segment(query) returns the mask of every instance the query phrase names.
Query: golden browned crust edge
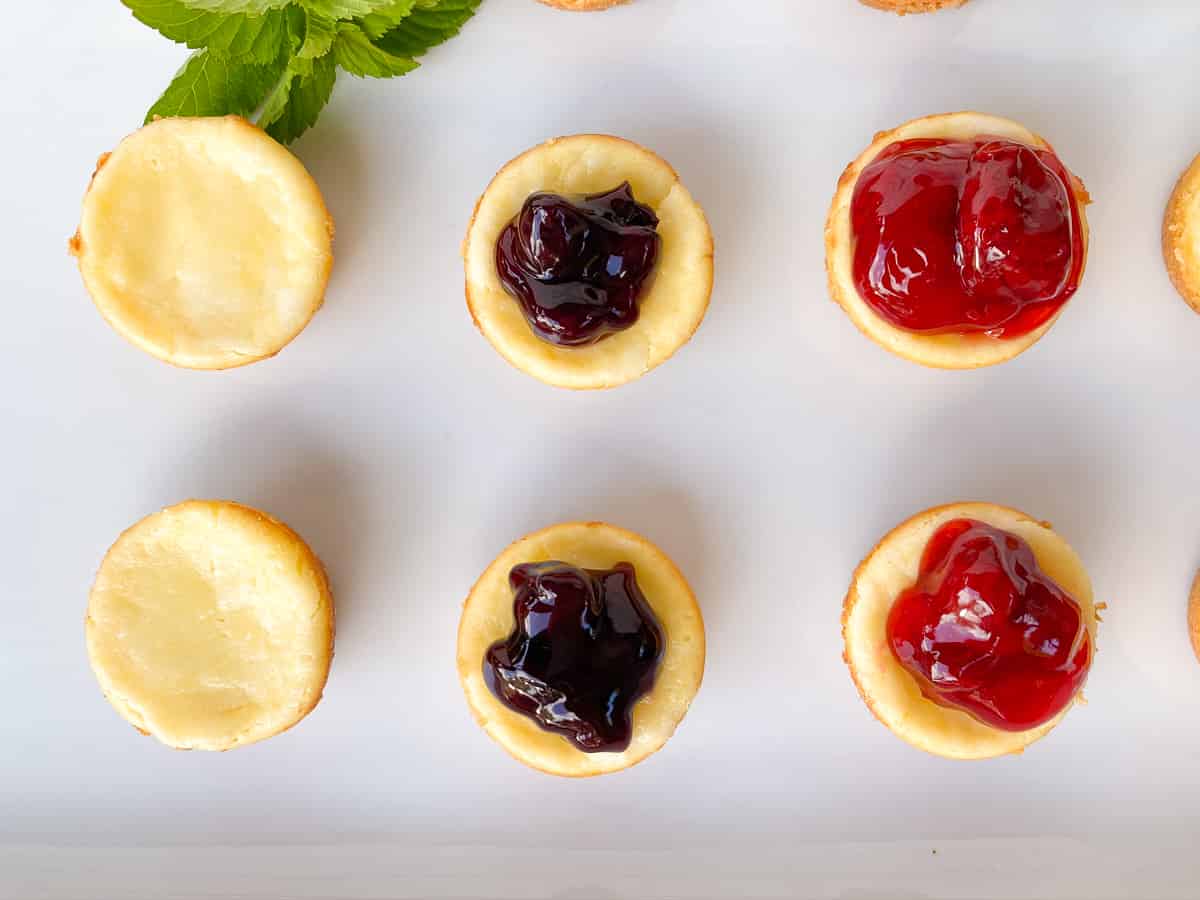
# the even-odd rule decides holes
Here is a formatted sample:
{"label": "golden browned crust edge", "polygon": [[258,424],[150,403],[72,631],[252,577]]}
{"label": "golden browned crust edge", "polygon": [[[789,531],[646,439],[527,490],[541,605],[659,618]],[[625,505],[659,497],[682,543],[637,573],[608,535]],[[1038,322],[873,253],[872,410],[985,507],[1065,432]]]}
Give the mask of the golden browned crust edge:
{"label": "golden browned crust edge", "polygon": [[[515,369],[553,387],[579,391],[605,390],[631,383],[669,360],[692,339],[706,316],[711,302],[715,276],[714,258],[715,244],[711,227],[704,209],[693,197],[692,202],[704,222],[707,236],[707,251],[703,258],[707,263],[707,281],[704,303],[693,329],[664,358],[649,369],[622,379],[599,381],[583,385],[561,384],[544,379],[526,369],[494,342],[482,326],[476,309],[477,301],[473,296],[470,278],[465,278],[465,294],[469,315],[477,330],[500,355]],[[493,183],[509,169],[528,157],[561,140],[581,138],[599,141],[609,141],[634,146],[652,157],[668,169],[676,183],[683,184],[677,172],[663,157],[644,146],[616,135],[585,133],[552,138],[519,154],[499,169],[474,205],[460,251],[465,267],[469,252],[471,237],[479,211]]]}
{"label": "golden browned crust edge", "polygon": [[[967,504],[975,504],[983,501],[959,501],[937,505],[918,512],[902,521],[887,532],[872,548],[854,570],[843,604],[841,620],[841,631],[843,643],[842,659],[862,700],[875,719],[891,731],[890,727],[878,708],[876,701],[864,685],[850,657],[847,647],[847,630],[851,614],[860,597],[858,586],[861,577],[875,556],[893,536],[907,528],[913,521]],[[1051,523],[1037,519],[1013,507],[988,503],[992,507],[1037,522],[1049,530],[1053,531]],[[1046,736],[1048,731],[1025,745],[1002,755],[1021,755],[1027,747]],[[1085,704],[1082,689],[1074,700],[1063,709],[1060,718],[1076,703]],[[925,752],[948,759],[958,759],[937,752],[926,747],[921,747]],[[1099,611],[1105,608],[1107,604],[1092,602],[1099,623]],[[1093,661],[1098,650],[1093,639],[1092,656]],[[1197,628],[1200,628],[1200,611],[1198,611]],[[1195,585],[1200,586],[1200,572]],[[1198,657],[1200,655],[1200,645],[1196,645]]]}
{"label": "golden browned crust edge", "polygon": [[931,12],[946,8],[954,8],[963,6],[968,0],[859,0],[862,4],[873,8],[896,13],[902,16],[907,14]]}
{"label": "golden browned crust edge", "polygon": [[[317,576],[320,593],[329,613],[324,669],[314,681],[315,689],[311,704],[297,710],[295,717],[274,731],[252,741],[234,743],[218,748],[220,753],[257,743],[288,731],[309,715],[321,701],[330,674],[335,647],[336,609],[326,567],[307,542],[290,526],[267,513],[236,501],[224,500],[205,500],[193,498],[165,507],[157,512],[165,512],[193,505],[210,506],[233,510],[262,522],[266,522],[286,533],[301,549]],[[113,552],[126,536],[154,513],[150,513],[125,528],[105,553],[97,570],[97,577]],[[127,720],[122,706],[114,702],[107,692],[102,689],[102,694],[111,707],[129,724],[142,735],[152,738],[152,733]],[[88,606],[84,620],[86,630],[90,624],[91,595],[95,588],[95,577],[89,591]],[[156,738],[164,747],[187,752],[193,748],[178,747]],[[99,682],[94,663],[89,654],[89,666]]]}
{"label": "golden browned crust edge", "polygon": [[1165,208],[1162,229],[1162,253],[1167,272],[1171,282],[1183,300],[1196,312],[1200,312],[1200,274],[1182,239],[1189,229],[1200,226],[1189,213],[1189,204],[1200,188],[1200,155],[1197,155],[1180,175]]}
{"label": "golden browned crust edge", "polygon": [[[68,241],[68,254],[78,259],[83,254],[83,245],[81,233],[81,229],[77,228],[75,232]],[[84,194],[84,203],[91,190],[97,175],[112,155],[111,151],[106,151],[99,156]],[[86,280],[84,289],[87,289]]]}
{"label": "golden browned crust edge", "polygon": [[[316,189],[315,193],[320,203],[331,243],[330,251],[324,269],[319,278],[319,299],[309,311],[306,319],[276,349],[253,356],[249,355],[225,362],[206,365],[185,364],[174,359],[156,348],[135,340],[117,327],[93,296],[93,304],[107,324],[119,335],[130,343],[157,359],[177,368],[199,371],[222,371],[238,368],[276,356],[307,328],[324,303],[334,261],[332,242],[335,235],[335,224],[321,191],[312,175],[308,173]],[[86,251],[79,228],[68,241],[68,253],[80,263]],[[101,154],[84,194],[84,204],[92,189],[97,175],[112,155],[112,150]],[[256,125],[239,115],[229,115],[221,118],[243,125],[257,132],[266,133]],[[91,289],[83,278],[85,289],[91,295]],[[162,121],[164,117],[155,117],[154,122]],[[283,146],[284,152],[292,152]]]}
{"label": "golden browned crust edge", "polygon": [[319,582],[318,586],[324,603],[328,610],[328,623],[323,671],[312,681],[315,687],[312,702],[298,711],[294,719],[260,740],[276,736],[294,727],[314,710],[322,699],[331,669],[335,650],[336,618],[336,607],[326,566],[304,538],[284,522],[265,512],[235,501],[216,501],[230,508],[236,508],[270,523],[287,533],[303,551]]}
{"label": "golden browned crust edge", "polygon": [[1190,642],[1198,660],[1200,660],[1200,572],[1198,572],[1193,582],[1189,596],[1187,619]]}
{"label": "golden browned crust edge", "polygon": [[932,507],[909,516],[885,533],[868,552],[854,569],[848,589],[843,601],[841,620],[841,632],[843,644],[842,659],[862,700],[875,719],[891,731],[890,727],[880,712],[874,699],[859,676],[858,671],[849,655],[847,631],[851,615],[860,598],[858,587],[860,580],[869,564],[875,556],[893,536],[907,527],[913,520],[928,514],[932,514],[960,504],[956,503],[948,503]]}
{"label": "golden browned crust edge", "polygon": [[560,10],[580,12],[600,11],[630,2],[632,0],[538,0],[543,4]]}
{"label": "golden browned crust edge", "polygon": [[[649,546],[687,589],[687,594],[699,622],[701,639],[699,649],[693,651],[698,657],[700,676],[692,696],[688,701],[688,709],[702,685],[707,661],[707,642],[703,614],[690,584],[673,559],[647,538],[630,530],[601,521],[576,520],[551,525],[525,535],[511,542],[486,566],[471,588],[463,603],[464,610],[476,593],[494,562],[520,543],[534,539],[562,528],[603,528],[619,532],[641,544]],[[485,731],[488,736],[516,761],[536,771],[553,776],[574,779],[592,778],[624,771],[646,760],[661,750],[669,741],[686,715],[686,709],[685,714],[659,744],[617,769],[586,772],[563,772],[536,765],[518,754],[514,748]],[[479,727],[483,728],[487,717],[472,704],[470,695],[466,688],[466,679],[469,673],[456,653],[456,671],[471,714]],[[465,616],[460,616],[459,626],[456,632],[456,648],[462,642]]]}
{"label": "golden browned crust edge", "polygon": [[[900,132],[917,122],[961,116],[989,115],[970,110],[927,115],[875,133],[866,149],[847,165],[839,179],[827,213],[824,233],[826,274],[829,294],[860,332],[884,349],[911,362],[930,368],[949,370],[978,369],[1008,361],[1036,344],[1050,329],[1066,309],[1067,304],[1063,304],[1049,320],[1029,334],[1006,342],[1011,352],[983,361],[962,359],[959,363],[937,361],[901,353],[880,341],[854,314],[846,298],[843,286],[835,275],[833,260],[836,254],[850,251],[850,247],[840,248],[835,235],[835,222],[839,208],[848,193],[852,192],[862,169]],[[1083,236],[1084,258],[1080,274],[1081,280],[1086,270],[1091,241],[1086,216],[1086,206],[1091,203],[1091,198],[1082,181],[1068,168],[1078,205]],[[1053,146],[1040,135],[1029,131],[1049,151],[1055,152]],[[886,330],[902,331],[877,317],[876,321]]]}

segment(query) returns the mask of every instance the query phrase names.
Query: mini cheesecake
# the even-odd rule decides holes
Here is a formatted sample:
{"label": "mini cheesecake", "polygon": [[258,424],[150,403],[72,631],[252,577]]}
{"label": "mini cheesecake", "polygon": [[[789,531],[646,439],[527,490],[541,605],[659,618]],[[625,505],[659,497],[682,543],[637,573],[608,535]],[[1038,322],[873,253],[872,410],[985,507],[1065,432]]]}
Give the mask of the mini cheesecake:
{"label": "mini cheesecake", "polygon": [[[856,570],[842,610],[845,661],[867,707],[892,732],[915,747],[946,758],[981,759],[1017,753],[1052,730],[1082,695],[1082,686],[1094,654],[1098,618],[1090,581],[1078,556],[1049,526],[1013,509],[984,503],[959,503],[929,509],[907,520],[883,538]],[[939,599],[935,588],[949,593]],[[1015,572],[1018,582],[1005,580]]]}
{"label": "mini cheesecake", "polygon": [[692,336],[706,313],[713,284],[713,245],[707,219],[673,169],[656,154],[625,139],[603,135],[577,135],[551,140],[517,157],[500,170],[477,203],[463,246],[467,305],[473,321],[492,346],[515,367],[550,385],[575,389],[610,388],[632,381],[668,359]]}
{"label": "mini cheesecake", "polygon": [[332,265],[332,222],[318,187],[299,160],[260,129],[238,116],[215,118],[162,118],[141,128],[100,159],[84,199],[81,224],[70,243],[86,287],[103,317],[124,338],[157,358],[177,366],[198,369],[228,369],[273,356],[301,332],[322,304]]}
{"label": "mini cheesecake", "polygon": [[[1090,200],[1081,182],[1063,166],[1046,140],[1010,120],[973,111],[923,117],[881,133],[841,176],[824,228],[829,293],[864,334],[892,353],[925,366],[966,370],[1001,363],[1028,349],[1050,329],[1077,288],[1086,264],[1088,233],[1084,207]],[[1021,197],[1038,196],[1036,205]]]}
{"label": "mini cheesecake", "polygon": [[699,688],[705,663],[705,636],[702,616],[687,581],[668,557],[644,537],[602,522],[572,522],[549,527],[516,541],[487,567],[466,598],[458,634],[457,669],[470,709],[483,729],[513,757],[533,768],[556,776],[583,777],[616,772],[638,763],[662,747],[673,734]]}
{"label": "mini cheesecake", "polygon": [[963,6],[968,0],[860,0],[864,5],[875,8],[896,13],[900,15],[931,12],[947,8],[954,8]]}
{"label": "mini cheesecake", "polygon": [[607,9],[630,2],[632,0],[538,0],[545,5],[567,11],[598,11]]}
{"label": "mini cheesecake", "polygon": [[1192,647],[1198,659],[1200,659],[1200,571],[1194,579],[1190,592],[1187,617],[1189,636]]}
{"label": "mini cheesecake", "polygon": [[1162,231],[1162,247],[1164,260],[1170,280],[1180,295],[1195,311],[1200,312],[1200,156],[1197,156],[1179,178],[1165,210]]}
{"label": "mini cheesecake", "polygon": [[333,653],[334,611],[328,581],[320,561],[294,531],[264,513],[226,501],[187,501],[149,516],[125,531],[104,557],[90,593],[85,626],[89,659],[105,696],[121,716],[139,730],[176,749],[227,750],[264,740],[295,725],[318,704],[327,678]]}

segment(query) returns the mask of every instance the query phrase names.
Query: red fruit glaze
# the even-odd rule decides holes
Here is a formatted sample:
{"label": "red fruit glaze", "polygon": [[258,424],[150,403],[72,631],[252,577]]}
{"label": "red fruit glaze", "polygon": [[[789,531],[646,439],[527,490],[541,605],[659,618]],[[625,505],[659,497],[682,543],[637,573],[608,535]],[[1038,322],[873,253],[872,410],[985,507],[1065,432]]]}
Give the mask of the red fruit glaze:
{"label": "red fruit glaze", "polygon": [[1083,230],[1071,176],[1052,152],[1005,139],[984,136],[972,141],[921,139],[891,143],[861,172],[851,201],[851,223],[855,239],[853,273],[859,294],[882,318],[902,329],[929,334],[983,332],[995,338],[1013,338],[1029,333],[1049,320],[1077,290],[1084,262]]}
{"label": "red fruit glaze", "polygon": [[917,582],[898,596],[890,612],[887,627],[888,644],[901,665],[915,677],[925,697],[941,705],[961,709],[987,725],[1007,731],[1023,731],[1045,723],[1066,708],[1085,682],[1091,660],[1091,640],[1079,604],[1041,571],[1029,545],[1019,537],[972,519],[956,519],[941,525],[925,547]]}

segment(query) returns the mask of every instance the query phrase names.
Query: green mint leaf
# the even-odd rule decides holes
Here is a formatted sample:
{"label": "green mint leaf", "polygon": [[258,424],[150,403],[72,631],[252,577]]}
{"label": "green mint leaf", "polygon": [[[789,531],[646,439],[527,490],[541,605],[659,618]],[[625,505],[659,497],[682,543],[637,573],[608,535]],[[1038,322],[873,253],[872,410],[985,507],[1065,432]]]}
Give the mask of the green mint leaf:
{"label": "green mint leaf", "polygon": [[315,59],[296,58],[289,65],[278,85],[267,99],[257,123],[273,138],[285,144],[293,141],[313,125],[329,99],[336,79],[337,69],[331,54]]}
{"label": "green mint leaf", "polygon": [[299,0],[302,6],[306,9],[337,20],[357,19],[386,8],[391,5],[392,0]]}
{"label": "green mint leaf", "polygon": [[286,31],[286,18],[283,10],[272,10],[258,17],[242,13],[224,14],[190,9],[178,0],[120,0],[137,19],[170,39],[194,49],[207,48],[214,53],[236,61],[269,64],[278,58]]}
{"label": "green mint leaf", "polygon": [[297,6],[290,6],[285,11],[287,35],[285,49],[289,56],[296,56],[303,44],[308,27],[304,10]]}
{"label": "green mint leaf", "polygon": [[411,58],[395,56],[373,44],[367,34],[356,25],[344,23],[339,27],[337,38],[333,45],[333,56],[339,66],[350,74],[362,77],[384,78],[403,75],[418,67],[418,63]]}
{"label": "green mint leaf", "polygon": [[262,104],[258,115],[257,124],[264,129],[282,116],[289,100],[293,81],[302,74],[311,74],[312,68],[312,60],[295,57],[288,64],[283,74],[265,98]]}
{"label": "green mint leaf", "polygon": [[415,57],[455,35],[477,10],[482,0],[120,0],[140,21],[195,50],[147,115],[147,122],[161,116],[215,116],[233,114],[248,116],[261,109],[257,123],[279,142],[291,143],[313,125],[332,94],[339,66],[358,77],[394,77],[416,69]]}
{"label": "green mint leaf", "polygon": [[204,49],[192,54],[159,99],[150,109],[146,117],[147,123],[157,117],[186,116],[217,116],[231,114],[250,115],[259,107],[278,80],[283,70],[282,64],[267,66],[233,62]]}
{"label": "green mint leaf", "polygon": [[365,16],[357,23],[372,40],[378,38],[396,26],[413,11],[418,0],[394,0],[388,6]]}
{"label": "green mint leaf", "polygon": [[337,20],[358,18],[389,6],[393,0],[179,0],[188,8],[225,14],[236,13],[244,13],[259,15],[269,10],[280,9],[296,3],[306,9]]}
{"label": "green mint leaf", "polygon": [[393,56],[402,57],[416,57],[456,35],[464,24],[473,16],[482,0],[442,0],[433,6],[418,5],[410,15],[374,42],[377,46]]}
{"label": "green mint leaf", "polygon": [[224,15],[242,13],[252,15],[261,15],[272,10],[282,9],[290,5],[295,0],[180,0],[181,4],[190,9],[211,12]]}
{"label": "green mint leaf", "polygon": [[304,10],[304,16],[306,24],[304,41],[297,54],[300,58],[315,59],[324,56],[331,48],[337,33],[337,21],[330,16],[310,10]]}

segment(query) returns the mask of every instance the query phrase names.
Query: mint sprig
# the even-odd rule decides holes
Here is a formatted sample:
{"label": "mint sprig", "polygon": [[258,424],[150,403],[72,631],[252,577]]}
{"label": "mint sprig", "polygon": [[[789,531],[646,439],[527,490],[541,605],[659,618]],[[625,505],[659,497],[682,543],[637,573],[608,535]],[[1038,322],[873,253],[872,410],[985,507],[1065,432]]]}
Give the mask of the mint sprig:
{"label": "mint sprig", "polygon": [[391,77],[405,74],[419,66],[414,59],[404,56],[396,56],[376,45],[359,25],[342,23],[339,27],[333,50],[338,66],[349,73],[361,77]]}
{"label": "mint sprig", "polygon": [[252,118],[279,142],[290,143],[313,125],[330,98],[339,69],[357,77],[389,78],[407,74],[419,66],[416,58],[457,34],[483,0],[120,0],[139,21],[195,51],[148,112],[146,122],[164,116],[214,116],[237,114]]}
{"label": "mint sprig", "polygon": [[137,19],[175,41],[194,49],[210,49],[230,60],[270,64],[278,58],[286,31],[286,17],[283,9],[271,10],[259,15],[239,13],[226,14],[190,9],[177,0],[135,0],[126,4]]}
{"label": "mint sprig", "polygon": [[280,143],[290,143],[312,126],[329,99],[336,79],[337,66],[331,55],[325,55],[316,59],[294,58],[276,88],[264,104],[257,123]]}
{"label": "mint sprig", "polygon": [[193,54],[178,73],[168,88],[150,110],[147,121],[157,117],[215,115],[214,110],[221,110],[220,114],[233,114],[251,116],[267,96],[280,73],[272,67],[235,63],[207,50],[200,50]]}
{"label": "mint sprig", "polygon": [[422,3],[418,0],[417,5],[409,15],[375,40],[376,44],[391,54],[399,56],[418,56],[454,37],[474,14],[482,0],[445,0]]}

